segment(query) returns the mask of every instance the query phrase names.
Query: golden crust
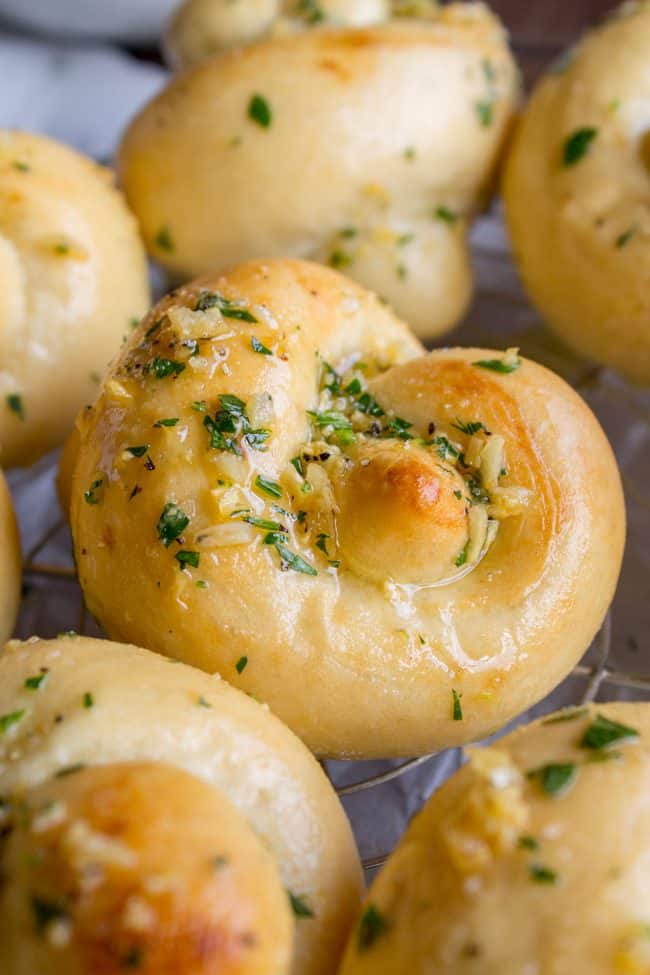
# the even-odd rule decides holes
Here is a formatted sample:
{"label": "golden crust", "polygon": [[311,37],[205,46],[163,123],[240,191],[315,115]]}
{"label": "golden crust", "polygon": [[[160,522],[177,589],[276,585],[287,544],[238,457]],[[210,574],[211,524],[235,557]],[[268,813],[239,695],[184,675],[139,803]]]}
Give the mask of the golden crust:
{"label": "golden crust", "polygon": [[8,487],[4,476],[0,470],[0,536],[1,540],[0,553],[0,640],[6,640],[12,635],[18,611],[21,589],[22,562],[18,527]]}
{"label": "golden crust", "polygon": [[287,895],[272,857],[243,818],[220,792],[187,773],[167,765],[130,763],[80,769],[50,781],[9,804],[6,824],[12,830],[1,861],[4,881],[0,898],[0,961],[4,975],[29,975],[42,971],[63,975],[87,972],[96,975],[117,975],[130,967],[148,975],[281,975],[290,969],[294,925]]}
{"label": "golden crust", "polygon": [[[248,45],[182,72],[131,124],[120,148],[119,165],[126,194],[140,221],[148,248],[159,261],[183,278],[209,273],[234,262],[266,255],[310,258],[340,267],[391,302],[421,335],[434,336],[451,327],[460,318],[472,291],[465,238],[468,222],[486,195],[517,96],[517,74],[500,24],[483,5],[457,4],[436,12],[430,20],[391,20],[372,27],[309,30]],[[377,127],[377,106],[381,105],[382,125]]]}
{"label": "golden crust", "polygon": [[[90,609],[113,638],[132,640],[214,672],[266,702],[317,754],[374,757],[421,753],[483,737],[551,691],[581,656],[601,623],[617,582],[624,539],[624,509],[617,467],[603,432],[584,402],[561,379],[530,361],[481,349],[443,349],[424,356],[406,328],[363,289],[330,270],[296,261],[258,261],[184,288],[157,307],[126,347],[87,421],[72,488],[72,526],[79,575]],[[380,456],[383,470],[399,470],[374,492],[364,469]],[[452,721],[453,691],[463,695],[464,721]],[[434,477],[451,481],[432,506]]]}
{"label": "golden crust", "polygon": [[[616,703],[560,712],[556,718],[522,728],[488,748],[471,749],[468,764],[439,789],[412,823],[370,891],[341,970],[341,975],[401,975],[405,972],[434,971],[443,975],[502,975],[506,972],[570,971],[580,975],[645,975],[650,960],[648,918],[650,898],[650,820],[647,813],[650,790],[650,704]],[[580,744],[600,715],[638,733],[638,737],[619,738],[608,747],[585,747]]]}
{"label": "golden crust", "polygon": [[8,130],[0,131],[0,335],[3,341],[0,362],[0,456],[5,467],[29,464],[64,440],[79,409],[95,397],[100,377],[124,336],[149,307],[149,292],[145,255],[134,220],[112,182],[108,171],[63,145],[38,135]]}
{"label": "golden crust", "polygon": [[613,367],[637,382],[650,382],[650,300],[647,283],[650,272],[650,217],[650,157],[646,154],[650,84],[647,67],[650,50],[650,4],[628,2],[602,26],[588,34],[568,56],[567,63],[547,74],[537,86],[520,124],[507,161],[503,187],[506,213],[516,258],[527,290],[547,322],[567,344],[586,356]]}
{"label": "golden crust", "polygon": [[[335,968],[359,902],[362,880],[358,857],[348,821],[325,775],[305,747],[265,708],[216,678],[140,649],[82,637],[65,637],[50,641],[11,642],[0,655],[0,716],[13,715],[0,737],[0,795],[16,795],[39,786],[79,764],[91,766],[130,762],[162,762],[198,777],[224,795],[244,817],[274,857],[285,888],[300,897],[314,916],[297,919],[292,968],[294,975],[328,975]],[[36,688],[25,681],[45,674]]]}

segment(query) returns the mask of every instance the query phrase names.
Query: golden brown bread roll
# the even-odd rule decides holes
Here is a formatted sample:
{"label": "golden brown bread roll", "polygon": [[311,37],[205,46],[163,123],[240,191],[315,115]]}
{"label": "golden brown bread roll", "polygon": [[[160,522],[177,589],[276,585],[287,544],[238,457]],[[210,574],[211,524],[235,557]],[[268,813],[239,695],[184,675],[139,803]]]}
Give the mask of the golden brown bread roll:
{"label": "golden brown bread roll", "polygon": [[513,733],[490,747],[471,749],[468,763],[434,795],[413,822],[372,887],[347,953],[340,975],[409,975],[433,971],[438,975],[499,975],[571,972],[580,975],[645,975],[650,969],[650,815],[650,704],[617,703],[563,711]]}
{"label": "golden brown bread roll", "polygon": [[[466,241],[467,224],[486,196],[518,93],[517,73],[500,23],[484,5],[462,3],[438,9],[430,19],[390,19],[369,28],[312,27],[289,36],[269,38],[209,60],[181,74],[137,116],[125,134],[118,158],[122,181],[151,253],[175,274],[186,279],[261,255],[312,258],[342,269],[392,303],[421,335],[432,337],[452,327],[462,314],[472,293]],[[253,13],[257,6],[245,0],[229,11],[231,16]]]}
{"label": "golden brown bread roll", "polygon": [[0,635],[0,640],[6,640],[12,635],[18,611],[21,589],[21,556],[19,532],[9,490],[3,474],[0,470]]}
{"label": "golden brown bread roll", "polygon": [[[260,860],[259,884],[247,866],[258,851],[251,829],[272,856],[295,915],[295,940],[290,954],[292,975],[329,975],[335,969],[360,899],[361,871],[349,823],[325,775],[304,746],[268,710],[217,678],[143,650],[82,637],[66,636],[58,640],[11,642],[0,655],[0,796],[37,802],[48,793],[51,783],[64,782],[77,768],[105,768],[60,789],[63,802],[89,810],[114,780],[114,808],[129,835],[138,836],[139,824],[149,822],[151,830],[137,842],[139,866],[158,863],[162,875],[178,872],[180,889],[199,897],[190,916],[213,931],[231,893],[210,887],[204,895],[190,855],[229,835],[243,872],[234,878],[232,919],[225,927],[229,938],[239,939],[246,916],[259,918],[262,953],[242,953],[233,972],[274,972],[269,966],[274,959],[283,971],[287,924],[283,910],[277,916],[278,943],[267,941],[277,898],[272,870]],[[101,929],[94,923],[105,902],[107,929],[117,931],[121,922],[109,915],[132,880],[140,888],[145,877],[120,877],[105,892],[108,900],[79,903],[81,929],[63,958],[65,975],[97,975],[102,968],[87,961],[86,933],[92,950],[102,951]],[[27,924],[24,901],[12,894],[25,888],[25,876],[19,871],[8,894],[15,916],[0,912],[0,971],[5,975],[33,974],[31,951],[39,948],[18,935],[10,942],[1,925]],[[179,969],[174,939],[160,944],[161,956],[151,955],[152,974],[195,975],[228,971],[221,953],[206,959],[202,969],[190,952]],[[140,774],[118,768],[124,763],[153,763],[169,766],[145,773],[161,781],[157,797],[163,808],[156,814],[145,794]],[[43,879],[43,897],[53,895],[67,856],[56,836]],[[181,894],[169,934],[187,932],[186,895]],[[20,836],[9,853],[15,865],[32,839]],[[229,802],[235,807],[243,823],[233,825]],[[199,778],[205,786],[176,774],[177,769]],[[89,927],[98,932],[99,944],[92,946]],[[110,812],[111,803],[101,798],[101,808]],[[69,894],[61,885],[59,898]]]}
{"label": "golden brown bread roll", "polygon": [[591,32],[548,73],[537,86],[521,122],[508,159],[503,187],[507,219],[515,254],[526,289],[546,321],[562,340],[584,355],[615,368],[636,382],[650,383],[650,214],[650,80],[647,69],[650,58],[650,3],[628,2],[600,26]]}
{"label": "golden brown bread roll", "polygon": [[624,511],[617,466],[600,426],[578,395],[556,375],[510,351],[443,349],[426,356],[402,323],[360,286],[321,266],[286,260],[252,262],[181,289],[163,300],[127,343],[86,422],[73,479],[71,517],[78,570],[89,608],[112,638],[137,642],[220,675],[267,703],[316,753],[349,757],[416,754],[482,737],[540,699],[565,676],[592,640],[613,595],[623,549]]}
{"label": "golden brown bread roll", "polygon": [[79,769],[47,782],[5,806],[3,826],[12,831],[0,856],[4,881],[0,894],[0,958],[3,975],[30,975],[46,971],[52,975],[115,975],[134,968],[144,975],[281,975],[290,969],[294,923],[287,894],[281,882],[275,862],[245,820],[218,790],[172,766],[136,762]]}
{"label": "golden brown bread roll", "polygon": [[0,133],[0,333],[3,347],[0,356],[0,459],[5,467],[27,465],[64,440],[79,409],[95,397],[101,374],[128,332],[146,311],[149,303],[149,288],[144,250],[134,220],[113,184],[109,172],[66,146],[39,135],[3,129]]}

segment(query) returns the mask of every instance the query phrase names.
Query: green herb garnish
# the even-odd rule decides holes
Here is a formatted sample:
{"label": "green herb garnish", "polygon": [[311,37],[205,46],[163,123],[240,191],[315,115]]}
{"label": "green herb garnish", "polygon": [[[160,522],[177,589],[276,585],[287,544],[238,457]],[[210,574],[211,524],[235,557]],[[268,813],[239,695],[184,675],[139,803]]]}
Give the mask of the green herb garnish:
{"label": "green herb garnish", "polygon": [[168,427],[173,427],[177,425],[179,421],[179,418],[164,418],[166,419],[161,419],[155,422],[153,425],[155,428]]}
{"label": "green herb garnish", "polygon": [[301,919],[314,918],[314,913],[304,896],[294,894],[292,891],[288,890],[287,892],[292,910],[295,917]]}
{"label": "green herb garnish", "polygon": [[599,713],[586,730],[580,742],[581,747],[594,750],[608,749],[614,743],[639,739],[639,731],[610,719]]}
{"label": "green herb garnish", "polygon": [[155,357],[150,365],[150,371],[154,374],[156,378],[161,379],[166,378],[171,375],[178,375],[184,371],[186,367],[185,363],[165,358]]}
{"label": "green herb garnish", "polygon": [[269,356],[273,356],[272,350],[262,343],[256,336],[251,336],[251,346],[254,352],[264,355]]}
{"label": "green herb garnish", "polygon": [[0,717],[0,734],[4,733],[22,720],[26,713],[26,709],[22,709],[11,712]]}
{"label": "green herb garnish", "polygon": [[155,246],[168,253],[173,253],[175,249],[175,245],[170,228],[167,226],[162,226],[154,238]]}
{"label": "green herb garnish", "polygon": [[37,675],[27,678],[24,683],[24,687],[29,690],[38,690],[47,680],[49,675],[48,671],[44,669]]}
{"label": "green herb garnish", "polygon": [[148,450],[150,445],[146,444],[147,445],[132,446],[126,448],[126,452],[131,454],[133,457],[140,458],[145,455]]}
{"label": "green herb garnish", "polygon": [[531,880],[536,883],[552,885],[556,883],[558,878],[557,873],[544,865],[534,864],[529,867],[529,875]]}
{"label": "green herb garnish", "polygon": [[262,128],[270,128],[272,121],[272,110],[268,101],[261,94],[254,94],[251,98],[248,105],[248,116],[250,120],[254,122]]}
{"label": "green herb garnish", "polygon": [[25,421],[25,412],[21,394],[15,393],[6,395],[6,403],[9,410],[15,414],[20,420]]}
{"label": "green herb garnish", "polygon": [[248,663],[248,658],[249,657],[245,656],[240,657],[235,666],[237,673],[241,675],[245,669]]}
{"label": "green herb garnish", "polygon": [[92,482],[89,488],[84,493],[85,502],[91,505],[98,505],[103,494],[104,478],[99,478]]}
{"label": "green herb garnish", "polygon": [[509,374],[517,370],[521,365],[521,360],[518,358],[511,362],[500,359],[474,361],[471,365],[499,373],[505,374]]}
{"label": "green herb garnish", "polygon": [[479,122],[482,127],[488,127],[493,123],[494,107],[492,101],[480,101],[475,104],[475,109]]}
{"label": "green herb garnish", "polygon": [[167,547],[171,545],[173,541],[180,537],[187,526],[189,525],[190,519],[175,501],[168,501],[165,505],[158,521],[157,526],[157,532],[159,540]]}
{"label": "green herb garnish", "polygon": [[198,568],[200,561],[200,553],[196,551],[181,550],[175,553],[175,558],[178,562],[181,569],[187,567]]}
{"label": "green herb garnish", "polygon": [[255,485],[261,490],[272,497],[277,498],[282,497],[283,492],[281,486],[276,482],[258,475],[255,480]]}
{"label": "green herb garnish", "polygon": [[563,149],[563,163],[565,167],[573,166],[582,159],[587,153],[593,141],[596,137],[598,133],[598,129],[591,127],[583,127],[573,132],[565,141]]}
{"label": "green herb garnish", "polygon": [[563,794],[568,790],[575,780],[577,775],[577,766],[573,763],[560,763],[562,764],[551,763],[533,771],[528,774],[530,778],[536,779],[545,793],[550,796],[559,796]]}
{"label": "green herb garnish", "polygon": [[387,920],[375,905],[369,904],[364,911],[359,924],[357,940],[358,949],[360,952],[371,948],[379,938],[385,935],[389,929],[389,924]]}

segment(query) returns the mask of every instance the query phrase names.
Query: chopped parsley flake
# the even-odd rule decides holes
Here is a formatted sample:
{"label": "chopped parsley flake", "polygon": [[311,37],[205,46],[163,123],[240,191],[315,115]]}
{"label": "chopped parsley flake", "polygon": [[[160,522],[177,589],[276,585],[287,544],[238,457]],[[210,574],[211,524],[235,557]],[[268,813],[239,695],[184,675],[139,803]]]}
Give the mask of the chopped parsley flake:
{"label": "chopped parsley flake", "polygon": [[262,128],[270,128],[272,121],[272,110],[268,101],[261,94],[254,94],[251,98],[248,105],[248,116],[250,120],[254,122]]}
{"label": "chopped parsley flake", "polygon": [[255,336],[251,336],[251,346],[254,352],[262,355],[271,356],[273,355],[272,351],[265,345]]}
{"label": "chopped parsley flake", "polygon": [[470,436],[475,434],[482,430],[488,435],[489,432],[481,421],[473,421],[463,422],[457,416],[456,422],[451,424],[453,428],[457,429],[462,432]]}
{"label": "chopped parsley flake", "polygon": [[45,668],[37,675],[27,678],[24,683],[24,687],[29,690],[37,690],[47,681],[49,674]]}
{"label": "chopped parsley flake", "polygon": [[273,544],[281,560],[281,566],[284,571],[289,569],[302,574],[313,576],[318,575],[317,570],[299,555],[293,552],[284,546],[280,540],[274,538]]}
{"label": "chopped parsley flake", "polygon": [[537,780],[545,793],[550,796],[560,796],[567,792],[576,779],[577,773],[577,766],[573,763],[567,763],[557,764],[551,763],[529,773],[529,777]]}
{"label": "chopped parsley flake", "polygon": [[469,547],[469,540],[457,556],[454,561],[454,565],[457,567],[461,567],[466,564],[467,560],[467,556]]}
{"label": "chopped parsley flake", "polygon": [[175,557],[178,562],[181,569],[187,567],[198,568],[200,561],[200,553],[196,551],[181,550],[176,553]]}
{"label": "chopped parsley flake", "polygon": [[314,913],[304,896],[295,894],[289,890],[287,892],[292,910],[295,917],[301,919],[314,918]]}
{"label": "chopped parsley flake", "polygon": [[83,707],[86,709],[91,709],[94,705],[94,696],[90,691],[86,691],[83,696]]}
{"label": "chopped parsley flake", "polygon": [[0,735],[2,735],[24,718],[26,713],[24,708],[19,711],[10,711],[9,714],[3,714],[0,718]]}
{"label": "chopped parsley flake", "polygon": [[171,375],[178,375],[184,371],[186,367],[185,363],[165,358],[155,357],[150,365],[150,371],[154,374],[156,378],[161,379],[166,378]]}
{"label": "chopped parsley flake", "polygon": [[276,482],[258,475],[255,480],[255,486],[272,497],[277,498],[281,498],[283,492],[281,486]]}
{"label": "chopped parsley flake", "polygon": [[213,417],[205,416],[204,425],[210,434],[210,448],[241,455],[240,442],[244,442],[253,449],[261,451],[266,450],[266,441],[271,435],[270,430],[260,429],[252,429],[246,411],[246,405],[239,397],[229,394],[223,394],[219,396],[220,408]]}
{"label": "chopped parsley flake", "polygon": [[518,842],[518,846],[522,849],[533,851],[539,849],[539,842],[532,836],[525,834],[520,836]]}
{"label": "chopped parsley flake", "polygon": [[493,123],[494,109],[494,104],[490,101],[480,101],[475,104],[475,109],[479,122],[482,127],[488,127]]}
{"label": "chopped parsley flake", "polygon": [[202,696],[199,696],[197,703],[200,707],[208,709],[212,709],[212,704],[208,701]]}
{"label": "chopped parsley flake", "polygon": [[237,673],[241,675],[245,669],[248,663],[248,658],[249,657],[245,656],[240,657],[235,666]]}
{"label": "chopped parsley flake", "polygon": [[68,918],[68,913],[67,906],[61,901],[55,901],[47,900],[39,896],[33,895],[30,898],[30,906],[36,930],[38,934],[43,934],[49,926],[51,924],[56,921],[61,921]]}
{"label": "chopped parsley flake", "polygon": [[322,532],[318,534],[316,542],[316,547],[320,549],[328,557],[327,546],[327,542],[331,536],[329,534]]}
{"label": "chopped parsley flake", "polygon": [[529,867],[529,875],[531,880],[536,883],[551,885],[556,884],[558,879],[557,873],[544,865],[534,864]]}
{"label": "chopped parsley flake", "polygon": [[12,167],[17,171],[25,173],[30,171],[30,166],[26,163],[20,160],[13,160],[12,163]]}
{"label": "chopped parsley flake", "polygon": [[336,269],[341,269],[351,264],[352,262],[352,258],[350,254],[341,249],[336,249],[329,255],[328,262],[329,266]]}
{"label": "chopped parsley flake", "polygon": [[584,127],[578,129],[566,138],[563,149],[563,163],[566,168],[574,165],[580,161],[588,152],[591,145],[598,133],[598,129],[591,127]]}
{"label": "chopped parsley flake", "polygon": [[63,767],[56,772],[55,775],[56,778],[63,778],[77,773],[83,770],[86,766],[82,763],[78,763]]}
{"label": "chopped parsley flake", "polygon": [[167,548],[173,543],[172,542],[179,538],[190,522],[189,518],[176,502],[171,501],[166,503],[160,516],[157,526],[157,531],[158,537]]}
{"label": "chopped parsley flake", "polygon": [[144,445],[126,447],[126,452],[131,454],[133,457],[140,458],[144,456],[149,449],[149,444]]}
{"label": "chopped parsley flake", "polygon": [[455,223],[458,218],[458,214],[443,205],[439,205],[436,209],[434,214],[435,218],[451,225]]}
{"label": "chopped parsley flake", "polygon": [[619,249],[623,248],[634,236],[636,234],[637,228],[635,227],[630,227],[630,228],[618,236],[616,240],[616,247]]}
{"label": "chopped parsley flake", "polygon": [[608,749],[612,744],[639,739],[639,734],[637,730],[607,718],[599,713],[586,730],[580,742],[581,747],[594,750]]}
{"label": "chopped parsley flake", "polygon": [[373,946],[377,940],[388,932],[389,928],[389,924],[387,920],[375,905],[369,904],[364,911],[359,924],[357,943],[359,952],[367,950]]}
{"label": "chopped parsley flake", "polygon": [[167,226],[162,226],[154,239],[154,243],[157,248],[168,253],[173,253],[175,249],[175,245],[170,228]]}
{"label": "chopped parsley flake", "polygon": [[456,689],[452,689],[452,717],[454,721],[463,721],[463,714],[461,702],[461,696]]}
{"label": "chopped parsley flake", "polygon": [[25,412],[21,394],[15,393],[6,395],[6,403],[9,410],[15,414],[20,420],[25,421]]}
{"label": "chopped parsley flake", "polygon": [[84,493],[84,498],[87,504],[94,505],[100,504],[99,503],[103,494],[104,478],[99,478],[92,482],[89,488]]}
{"label": "chopped parsley flake", "polygon": [[166,419],[161,419],[155,422],[154,425],[155,428],[168,427],[173,427],[177,425],[179,421],[179,418],[164,418]]}
{"label": "chopped parsley flake", "polygon": [[195,306],[195,311],[206,311],[214,307],[218,308],[223,317],[230,318],[255,324],[259,322],[252,313],[238,304],[215,292],[203,291],[200,295]]}
{"label": "chopped parsley flake", "polygon": [[507,361],[503,359],[479,360],[472,363],[474,366],[504,374],[509,374],[517,370],[521,365],[521,360],[517,357],[512,361]]}

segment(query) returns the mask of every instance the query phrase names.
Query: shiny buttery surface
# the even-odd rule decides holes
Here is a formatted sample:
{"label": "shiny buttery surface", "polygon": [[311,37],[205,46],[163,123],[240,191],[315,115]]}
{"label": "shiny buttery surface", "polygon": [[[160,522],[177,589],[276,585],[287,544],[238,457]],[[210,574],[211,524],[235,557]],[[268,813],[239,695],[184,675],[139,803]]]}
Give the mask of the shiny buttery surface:
{"label": "shiny buttery surface", "polygon": [[[64,769],[81,763],[90,765],[137,761],[164,762],[193,774],[221,791],[245,817],[275,858],[284,886],[305,900],[314,917],[297,919],[293,972],[302,975],[329,975],[336,962],[358,903],[361,884],[360,868],[349,825],[325,775],[299,741],[260,705],[216,678],[142,650],[81,637],[64,637],[59,640],[8,644],[0,657],[0,715],[23,713],[0,736],[0,791],[3,795],[39,786]],[[25,686],[25,680],[41,673],[44,667],[48,678],[35,690]],[[94,706],[83,706],[86,692],[92,694]]]}
{"label": "shiny buttery surface", "polygon": [[[496,729],[550,691],[582,655],[603,619],[617,580],[623,544],[624,516],[619,477],[610,448],[592,413],[567,384],[531,361],[487,350],[443,349],[425,356],[407,329],[370,294],[333,271],[298,261],[254,262],[181,290],[161,303],[132,338],[86,421],[72,487],[72,524],[79,575],[90,610],[112,637],[142,644],[215,672],[261,699],[319,754],[350,757],[416,754],[478,738]],[[248,440],[238,419],[235,450],[224,449],[226,405],[250,418]],[[328,428],[327,398],[342,408],[354,399],[358,407]],[[346,371],[354,394],[334,395],[326,384]],[[453,692],[462,696],[463,720],[453,720]]]}
{"label": "shiny buttery surface", "polygon": [[11,801],[2,814],[9,839],[0,848],[3,883],[0,898],[0,964],[3,975],[31,975],[46,971],[54,975],[116,975],[132,968],[145,975],[284,975],[290,968],[294,924],[287,895],[273,859],[242,816],[218,790],[183,771],[165,764],[127,763],[74,769]]}
{"label": "shiny buttery surface", "polygon": [[[650,963],[650,705],[615,703],[559,713],[557,721],[539,722],[518,730],[488,749],[471,749],[468,764],[439,789],[415,819],[371,889],[342,968],[342,975],[424,975],[431,972],[453,975],[511,975],[527,972],[548,975],[647,975]],[[581,742],[599,714],[636,732],[638,737],[621,738],[604,748],[586,748]],[[557,765],[564,767],[565,785],[556,792],[557,774]]]}
{"label": "shiny buttery surface", "polygon": [[0,639],[5,640],[12,635],[18,611],[21,592],[21,561],[20,540],[11,498],[4,476],[0,473]]}
{"label": "shiny buttery surface", "polygon": [[469,219],[485,199],[518,92],[517,73],[500,23],[482,5],[458,4],[443,8],[428,20],[391,20],[373,27],[352,29],[323,26],[250,44],[184,71],[134,119],[123,140],[119,160],[122,181],[152,255],[183,279],[211,272],[233,262],[265,255],[307,257],[340,267],[390,301],[420,334],[431,337],[451,328],[462,315],[472,291],[465,235]]}
{"label": "shiny buttery surface", "polygon": [[5,467],[27,465],[64,440],[80,407],[94,398],[103,371],[119,348],[120,342],[149,306],[149,289],[145,256],[135,223],[107,170],[63,145],[37,135],[15,131],[0,131],[0,459]]}
{"label": "shiny buttery surface", "polygon": [[[617,369],[633,381],[650,383],[650,216],[650,3],[627,3],[603,25],[589,33],[538,86],[520,124],[506,168],[504,194],[508,222],[521,275],[533,301],[561,338],[581,353]],[[567,166],[564,159],[567,141],[582,131],[592,133],[582,155]]]}

